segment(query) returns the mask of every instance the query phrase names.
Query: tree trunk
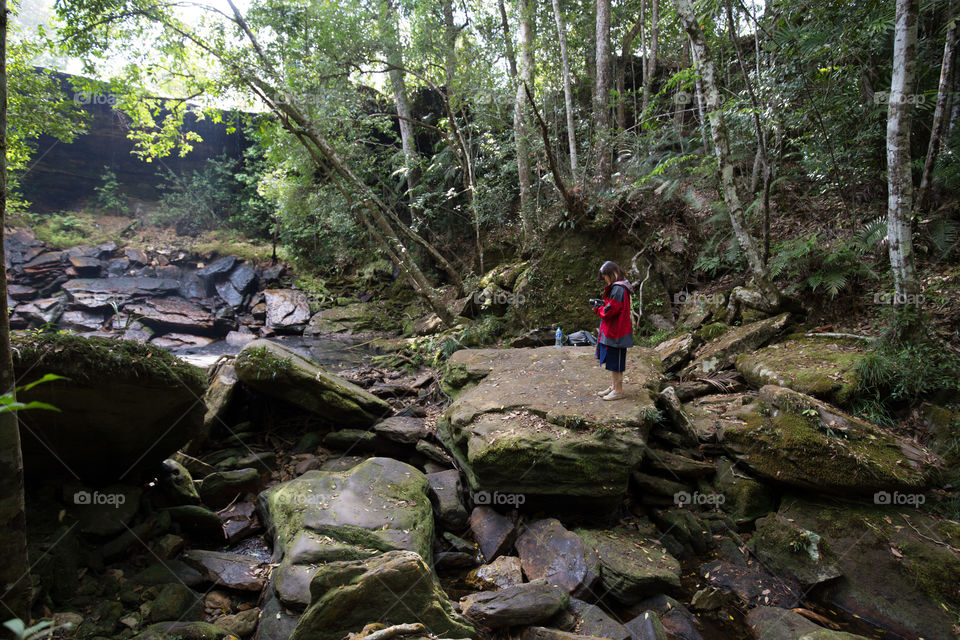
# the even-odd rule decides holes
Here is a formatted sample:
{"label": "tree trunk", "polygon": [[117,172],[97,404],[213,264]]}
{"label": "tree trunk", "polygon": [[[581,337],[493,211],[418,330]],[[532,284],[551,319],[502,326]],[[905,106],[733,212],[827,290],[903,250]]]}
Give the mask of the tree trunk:
{"label": "tree trunk", "polygon": [[[363,207],[371,215],[368,220],[357,209],[357,214],[372,233],[376,230],[375,239],[382,244],[386,243],[391,249],[390,258],[413,289],[441,319],[445,325],[452,327],[455,323],[453,315],[443,303],[390,223],[391,218],[396,225],[399,220],[388,204],[382,201],[352,170],[342,159],[330,143],[323,137],[290,94],[282,94],[259,78],[247,76],[247,82],[260,96],[281,120],[286,128],[305,146],[322,170],[334,180],[342,180],[355,190]],[[234,8],[235,15],[240,16],[239,11]],[[413,230],[405,229],[410,234],[414,234]]]}
{"label": "tree trunk", "polygon": [[[627,65],[632,59],[633,41],[637,34],[641,33],[641,47],[643,39],[643,3],[641,3],[641,17],[631,28],[624,37],[621,54],[617,66],[615,84],[617,93],[616,114],[617,125],[620,130],[627,130],[626,105],[626,88],[625,78]],[[642,82],[647,83],[645,74]],[[644,74],[646,65],[644,65]]]}
{"label": "tree trunk", "polygon": [[391,1],[385,1],[383,21],[384,31],[384,46],[388,63],[391,67],[389,75],[394,95],[406,171],[406,182],[412,222],[416,225],[422,222],[422,210],[413,204],[415,190],[419,183],[419,170],[415,138],[412,121],[412,116],[404,77],[402,52],[398,34],[396,10]]}
{"label": "tree trunk", "polygon": [[442,7],[444,22],[444,62],[446,91],[448,98],[453,94],[453,86],[455,79],[455,72],[457,63],[455,46],[456,42],[457,29],[454,23],[454,19],[452,5],[452,0],[443,0]]}
{"label": "tree trunk", "polygon": [[578,164],[573,100],[570,76],[570,69],[566,33],[566,28],[559,4],[559,0],[553,0],[553,9],[556,23],[561,54],[561,58],[567,130],[571,171],[574,184],[578,182]]}
{"label": "tree trunk", "polygon": [[[771,176],[771,168],[767,150],[766,133],[760,120],[761,104],[753,88],[734,27],[735,23],[731,0],[726,0],[726,13],[729,33],[746,89],[751,101],[757,146],[756,158],[763,172],[762,216],[763,224],[762,238],[763,244],[762,262],[765,266],[769,260],[770,238],[770,218],[769,203]],[[756,183],[752,180],[751,189],[751,196],[756,191]]]}
{"label": "tree trunk", "polygon": [[610,132],[609,98],[610,88],[610,0],[596,0],[596,77],[593,103],[595,138],[594,153],[597,170],[596,180],[600,187],[606,187],[609,182],[612,171],[612,161],[609,150],[608,139]]}
{"label": "tree trunk", "polygon": [[659,0],[651,0],[651,21],[649,43],[650,41],[650,49],[646,64],[645,77],[643,88],[641,108],[641,113],[646,113],[651,95],[653,81],[656,71],[658,55],[659,25]]}
{"label": "tree trunk", "polygon": [[520,194],[521,219],[524,239],[525,243],[529,243],[535,238],[534,215],[534,204],[532,196],[530,163],[530,150],[524,112],[525,99],[524,85],[533,86],[533,38],[531,17],[533,6],[531,0],[519,0],[519,29],[520,51],[515,99],[514,123]]}
{"label": "tree trunk", "polygon": [[[0,526],[0,546],[3,550],[4,560],[0,565],[0,603],[4,619],[18,617],[29,625],[30,619],[31,582],[26,545],[23,470],[17,414],[13,412],[0,413]],[[0,392],[14,394],[15,380],[10,346],[4,245],[3,241],[7,195],[7,165],[6,161],[7,143],[7,69],[6,62],[8,14],[6,0],[0,0]]]}
{"label": "tree trunk", "polygon": [[[950,114],[944,138],[945,143],[949,143],[955,130],[958,119],[960,119],[960,100],[952,99],[951,101]],[[953,75],[950,84],[950,95],[955,96],[958,91],[958,85],[960,85],[960,72],[956,69],[957,65],[954,65]]]}
{"label": "tree trunk", "polygon": [[764,297],[766,307],[772,310],[780,307],[782,303],[781,294],[770,280],[756,240],[749,231],[735,181],[734,168],[729,156],[729,142],[721,105],[720,94],[712,55],[706,44],[706,38],[697,20],[692,0],[676,0],[676,7],[683,26],[692,43],[694,54],[699,62],[704,94],[705,111],[710,122],[713,141],[720,171],[720,182],[735,236],[746,257],[752,278]]}
{"label": "tree trunk", "polygon": [[916,210],[921,211],[928,209],[928,195],[931,184],[933,168],[942,143],[947,121],[946,114],[950,100],[950,85],[952,80],[957,36],[957,24],[953,12],[952,2],[949,11],[949,21],[945,38],[937,100],[933,117],[931,132],[922,175],[916,199]]}
{"label": "tree trunk", "polygon": [[[701,76],[696,74],[694,83],[699,121],[699,128],[704,152],[709,154],[711,151],[707,131],[708,124],[705,112],[705,104]],[[690,45],[692,53],[692,57],[694,65],[699,65],[699,61],[696,54],[696,50],[688,35],[688,41]]]}
{"label": "tree trunk", "polygon": [[889,252],[895,291],[894,302],[900,308],[916,301],[915,295],[919,292],[912,243],[912,200],[913,190],[911,168],[910,145],[912,96],[909,92],[914,85],[916,64],[919,0],[896,0],[896,19],[892,76],[887,119],[888,209],[888,230]]}

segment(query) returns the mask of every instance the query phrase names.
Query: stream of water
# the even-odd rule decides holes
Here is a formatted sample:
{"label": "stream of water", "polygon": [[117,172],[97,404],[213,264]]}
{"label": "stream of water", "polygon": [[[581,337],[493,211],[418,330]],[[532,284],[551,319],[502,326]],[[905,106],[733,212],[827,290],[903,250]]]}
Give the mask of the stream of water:
{"label": "stream of water", "polygon": [[[370,355],[377,354],[376,350],[367,344],[368,340],[360,340],[343,337],[276,336],[267,339],[285,346],[316,362],[326,369],[336,371],[357,367],[367,361]],[[202,347],[189,347],[173,350],[172,353],[184,360],[202,368],[208,367],[223,355],[236,355],[242,346],[228,344],[224,339]]]}

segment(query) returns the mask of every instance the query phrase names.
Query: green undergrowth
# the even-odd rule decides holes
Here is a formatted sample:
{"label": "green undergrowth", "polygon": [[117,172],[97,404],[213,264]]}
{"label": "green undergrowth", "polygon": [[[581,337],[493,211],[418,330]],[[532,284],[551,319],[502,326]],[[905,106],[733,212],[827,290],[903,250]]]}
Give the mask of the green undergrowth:
{"label": "green undergrowth", "polygon": [[457,351],[468,348],[479,348],[497,346],[506,333],[508,321],[502,316],[486,315],[471,322],[428,336],[411,338],[402,349],[398,359],[413,367],[426,366],[438,368],[443,367],[451,355]]}
{"label": "green undergrowth", "polygon": [[119,239],[97,224],[95,215],[88,212],[75,211],[41,215],[32,213],[24,214],[23,219],[17,218],[10,221],[15,224],[25,224],[32,229],[37,239],[57,249],[65,249],[84,244],[99,244],[113,240],[119,243]]}
{"label": "green undergrowth", "polygon": [[912,341],[893,340],[888,336],[877,342],[874,349],[866,353],[855,365],[858,382],[853,408],[857,414],[875,423],[890,426],[896,423],[895,410],[911,406],[922,400],[940,397],[956,397],[960,392],[960,358],[954,352],[934,338],[926,335]]}
{"label": "green undergrowth", "polygon": [[265,379],[273,379],[289,372],[292,366],[292,362],[291,358],[278,358],[266,347],[261,346],[251,349],[242,351],[238,358],[247,361],[251,367],[257,371],[258,377]]}

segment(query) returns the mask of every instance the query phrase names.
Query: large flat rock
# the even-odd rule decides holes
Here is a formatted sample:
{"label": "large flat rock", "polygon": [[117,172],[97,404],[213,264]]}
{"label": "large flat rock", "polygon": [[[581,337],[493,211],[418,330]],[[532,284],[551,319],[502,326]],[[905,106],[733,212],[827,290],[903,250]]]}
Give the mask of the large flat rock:
{"label": "large flat rock", "polygon": [[123,304],[135,298],[167,295],[177,291],[179,284],[178,280],[146,277],[119,277],[111,278],[76,279],[68,281],[62,285],[63,290],[69,295],[74,304],[80,307],[93,309],[110,307],[111,303]]}
{"label": "large flat rock", "polygon": [[957,578],[960,574],[960,555],[956,548],[960,535],[960,524],[931,515],[903,500],[911,494],[894,494],[884,505],[790,498],[781,505],[778,516],[798,527],[815,532],[822,537],[820,546],[832,549],[842,576],[831,583],[820,587],[825,604],[904,638],[956,638],[956,613],[960,608],[960,592]]}
{"label": "large flat rock", "polygon": [[560,506],[589,506],[600,509],[613,505],[625,494],[630,471],[641,460],[646,434],[658,415],[654,405],[654,391],[660,383],[660,359],[649,349],[630,349],[628,358],[624,400],[609,402],[601,400],[595,393],[609,384],[609,374],[595,361],[593,348],[567,348],[544,347],[523,349],[489,349],[460,351],[453,354],[449,366],[469,378],[481,378],[476,385],[462,392],[438,422],[438,436],[451,450],[465,472],[471,491],[492,492],[494,505],[498,494],[522,494],[524,503],[552,502]]}
{"label": "large flat rock", "polygon": [[740,354],[736,361],[736,367],[747,382],[756,388],[769,384],[782,386],[838,404],[847,403],[856,391],[858,382],[855,365],[865,352],[865,342],[842,340],[805,336],[771,345],[753,352]]}
{"label": "large flat rock", "polygon": [[603,401],[595,393],[610,385],[610,375],[594,357],[594,347],[566,347],[559,349],[551,346],[538,348],[461,350],[451,355],[449,367],[463,366],[471,376],[483,376],[482,382],[459,396],[447,414],[454,424],[465,424],[485,413],[524,409],[540,415],[553,424],[572,427],[610,426],[639,427],[649,424],[649,414],[654,408],[654,392],[659,390],[661,368],[657,354],[652,349],[634,348],[628,350],[624,389],[627,395],[624,400],[612,402]]}
{"label": "large flat rock", "polygon": [[204,309],[182,298],[175,296],[152,298],[139,302],[130,303],[124,306],[124,313],[136,316],[140,322],[149,327],[169,331],[180,331],[190,333],[208,334],[215,333],[224,334],[230,329],[230,323],[222,321]]}

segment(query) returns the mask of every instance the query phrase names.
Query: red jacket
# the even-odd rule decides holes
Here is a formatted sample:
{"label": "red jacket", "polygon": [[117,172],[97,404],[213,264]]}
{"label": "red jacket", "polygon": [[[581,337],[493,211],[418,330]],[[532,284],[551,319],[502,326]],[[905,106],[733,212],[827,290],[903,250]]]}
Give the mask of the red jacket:
{"label": "red jacket", "polygon": [[633,331],[630,311],[631,305],[632,285],[626,280],[619,280],[607,286],[604,291],[603,296],[604,304],[593,309],[601,318],[599,342],[608,346],[624,348],[633,346]]}

